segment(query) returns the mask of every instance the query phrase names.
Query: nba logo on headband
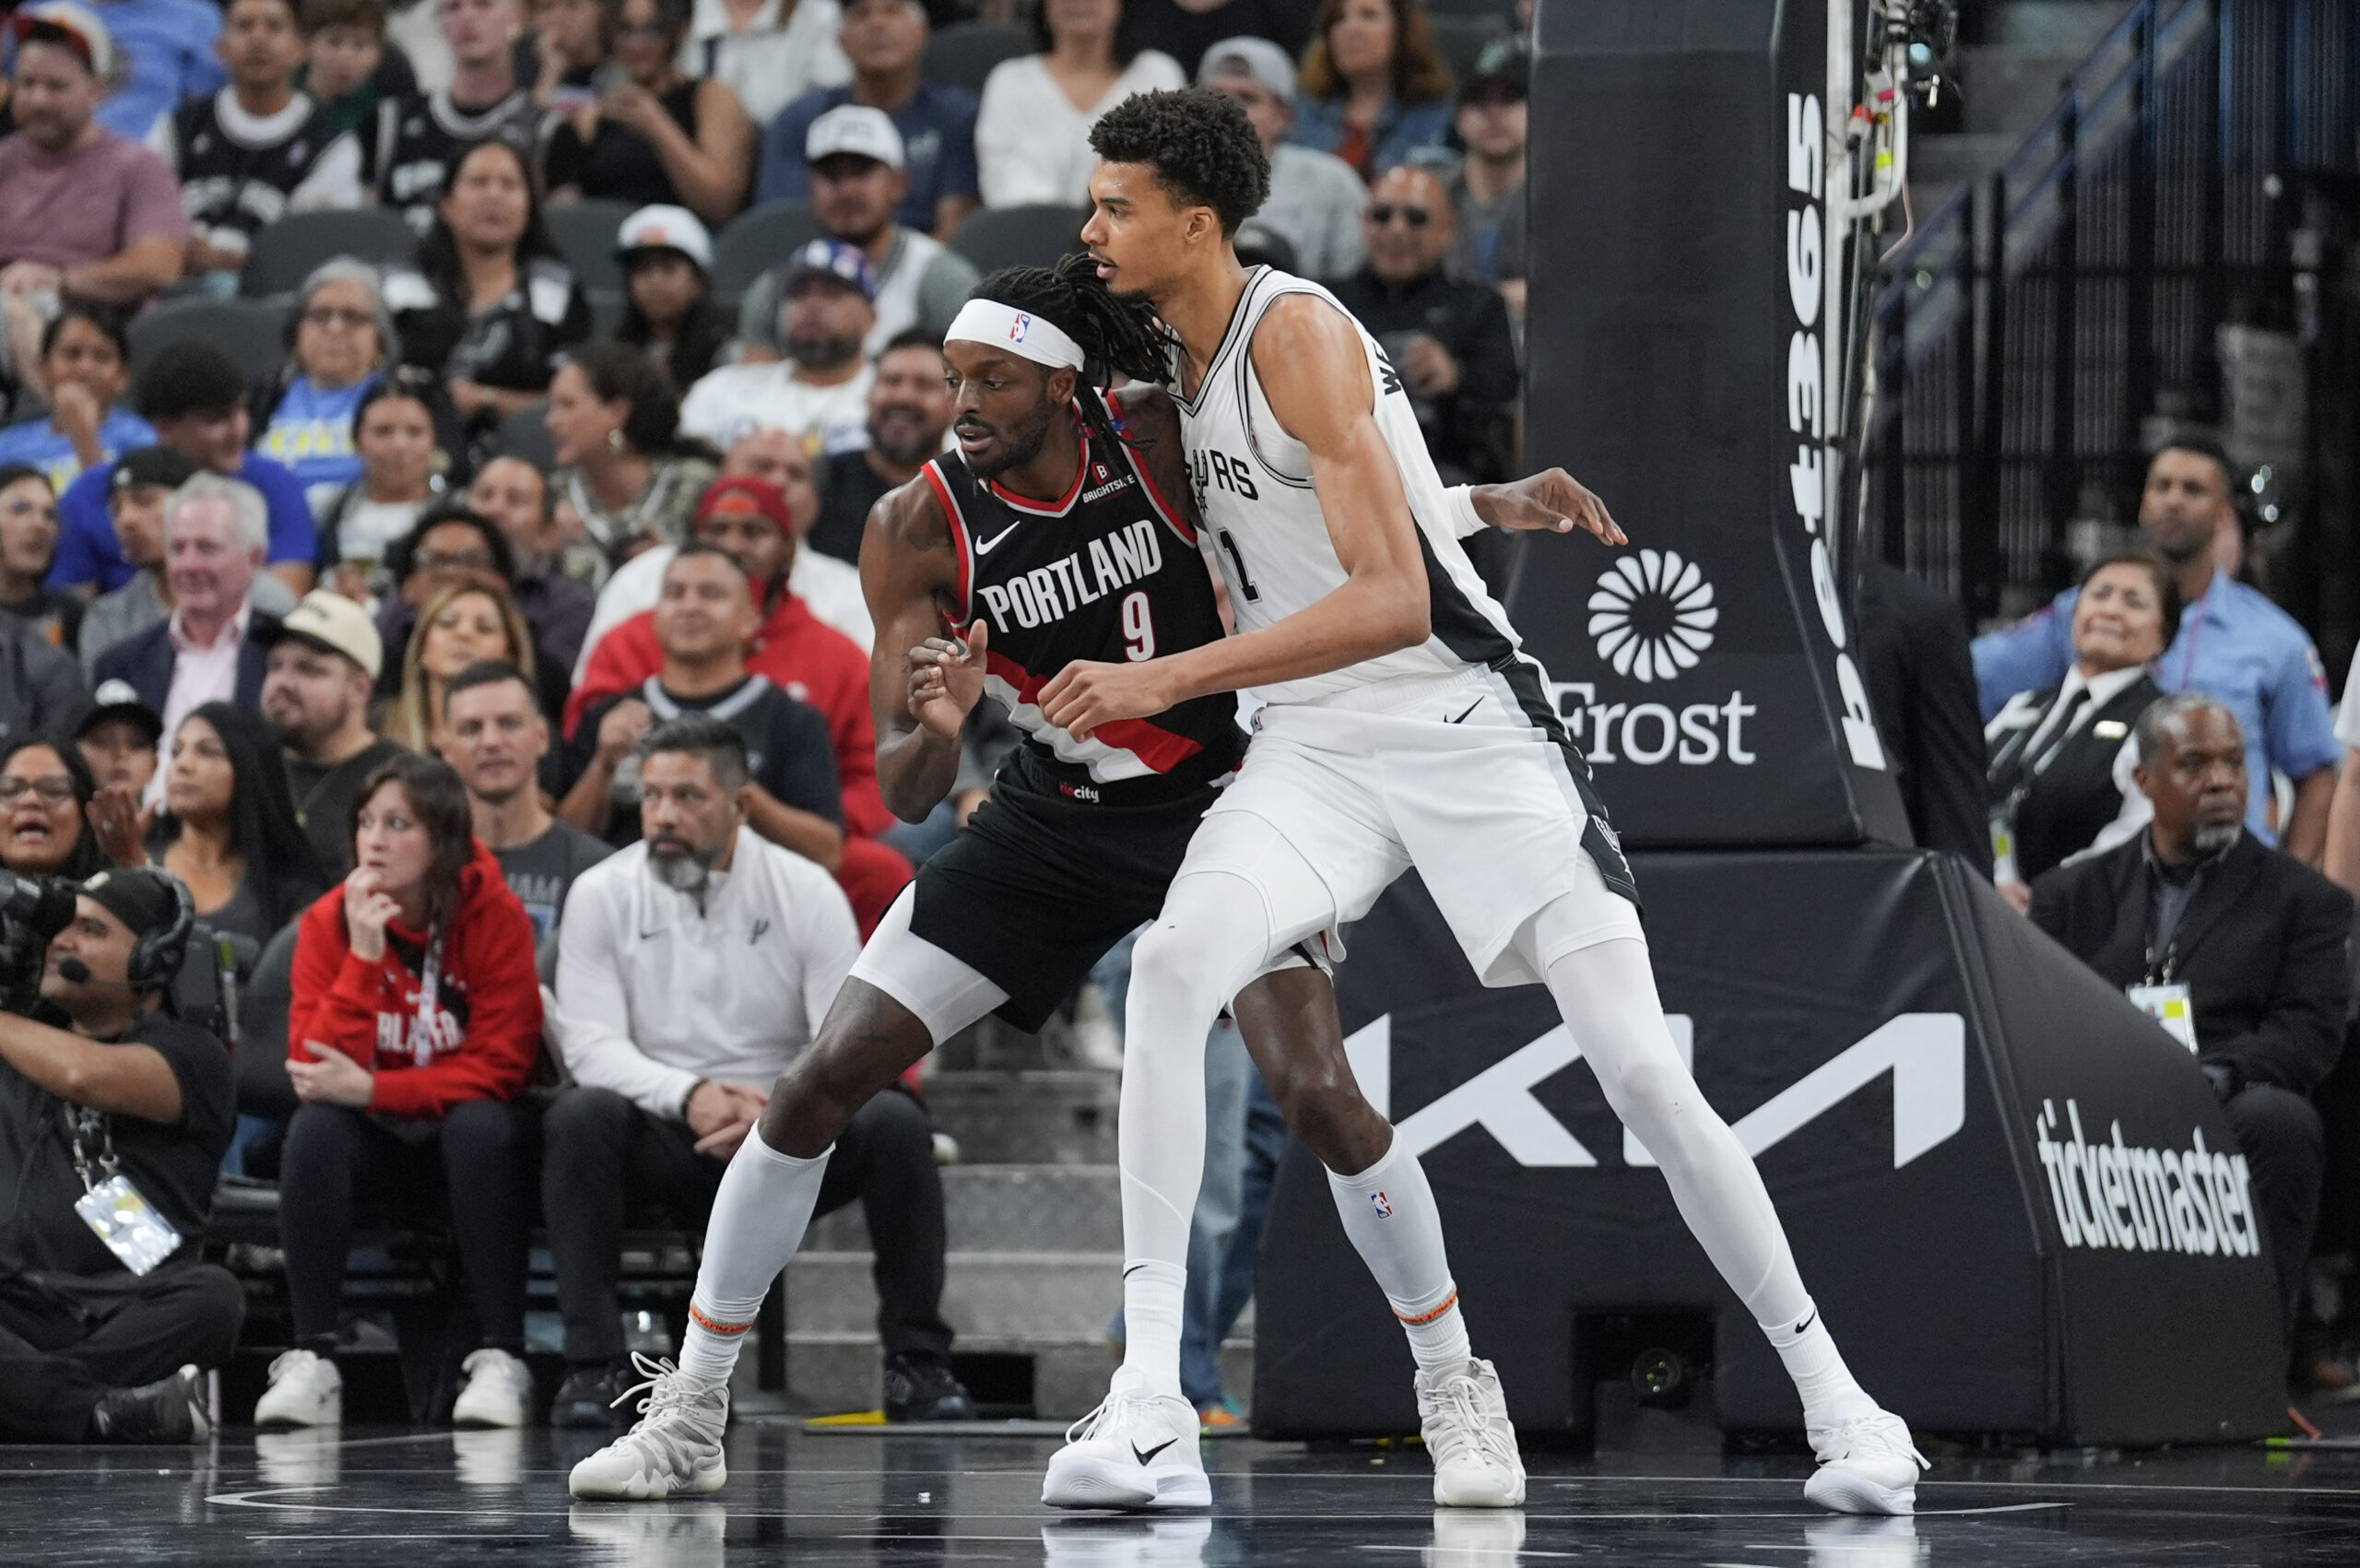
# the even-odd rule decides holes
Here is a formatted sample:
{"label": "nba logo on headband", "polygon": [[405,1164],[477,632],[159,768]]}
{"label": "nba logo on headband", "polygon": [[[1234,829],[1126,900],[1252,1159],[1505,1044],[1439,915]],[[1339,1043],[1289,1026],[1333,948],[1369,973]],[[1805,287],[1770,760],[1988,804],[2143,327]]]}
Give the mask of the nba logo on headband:
{"label": "nba logo on headband", "polygon": [[1054,322],[1002,303],[985,299],[971,299],[963,305],[946,334],[948,340],[974,342],[996,348],[1046,366],[1083,369],[1086,358],[1080,346]]}

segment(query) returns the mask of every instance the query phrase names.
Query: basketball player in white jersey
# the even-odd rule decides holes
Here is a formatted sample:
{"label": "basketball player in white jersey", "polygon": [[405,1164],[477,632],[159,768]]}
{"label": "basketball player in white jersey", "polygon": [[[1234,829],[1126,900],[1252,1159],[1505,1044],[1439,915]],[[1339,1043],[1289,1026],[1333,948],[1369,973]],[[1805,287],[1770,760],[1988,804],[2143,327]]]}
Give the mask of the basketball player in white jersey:
{"label": "basketball player in white jersey", "polygon": [[[1231,100],[1196,89],[1134,96],[1098,121],[1087,245],[1115,294],[1148,297],[1184,346],[1172,369],[1194,484],[1239,634],[1150,664],[1071,664],[1040,695],[1044,714],[1077,737],[1214,690],[1250,690],[1264,701],[1241,773],[1207,813],[1134,960],[1119,1134],[1126,1237],[1127,1360],[1103,1407],[1050,1464],[1044,1502],[1099,1507],[1126,1475],[1201,1466],[1175,1369],[1188,1220],[1202,1173],[1201,1133],[1162,1108],[1201,1103],[1203,1039],[1218,1010],[1277,953],[1359,918],[1403,870],[1417,867],[1478,974],[1489,984],[1545,984],[1617,1114],[1658,1159],[1683,1219],[1794,1376],[1819,1466],[1805,1497],[1837,1512],[1909,1514],[1923,1464],[1905,1424],[1859,1389],[1804,1287],[1765,1188],[1740,1141],[1699,1093],[1669,1033],[1653,981],[1634,884],[1579,756],[1548,700],[1548,683],[1459,549],[1458,502],[1439,482],[1398,376],[1373,338],[1316,284],[1238,262],[1230,239],[1267,195],[1268,171],[1253,130]],[[1354,1181],[1386,1196],[1346,1224],[1413,1337],[1422,1409],[1446,1397],[1503,1434],[1508,1421],[1496,1377],[1469,1357],[1425,1182],[1398,1146]],[[1503,1487],[1523,1493],[1511,1435],[1500,1456]]]}

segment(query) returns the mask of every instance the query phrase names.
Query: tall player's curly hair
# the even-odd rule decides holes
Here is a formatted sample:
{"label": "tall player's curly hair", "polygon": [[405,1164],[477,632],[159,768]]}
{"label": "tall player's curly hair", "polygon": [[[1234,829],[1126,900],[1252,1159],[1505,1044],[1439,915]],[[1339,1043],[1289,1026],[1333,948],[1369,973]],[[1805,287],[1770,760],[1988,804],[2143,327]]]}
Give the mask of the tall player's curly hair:
{"label": "tall player's curly hair", "polygon": [[1242,108],[1232,99],[1209,89],[1193,88],[1136,94],[1101,117],[1089,135],[1092,150],[1110,162],[1150,165],[1159,184],[1182,202],[1212,206],[1226,235],[1232,235],[1261,208],[1269,195],[1269,163]]}

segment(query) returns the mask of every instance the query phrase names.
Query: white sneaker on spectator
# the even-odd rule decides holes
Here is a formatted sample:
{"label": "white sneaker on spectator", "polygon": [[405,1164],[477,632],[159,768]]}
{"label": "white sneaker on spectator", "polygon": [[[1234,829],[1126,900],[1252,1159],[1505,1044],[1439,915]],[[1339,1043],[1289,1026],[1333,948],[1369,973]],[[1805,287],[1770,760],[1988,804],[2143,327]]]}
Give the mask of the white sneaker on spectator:
{"label": "white sneaker on spectator", "polygon": [[466,1379],[454,1405],[453,1422],[459,1427],[495,1428],[519,1428],[526,1424],[535,1387],[532,1374],[522,1359],[504,1350],[485,1347],[471,1353],[461,1363]]}
{"label": "white sneaker on spectator", "polygon": [[341,1424],[341,1375],[334,1361],[300,1348],[284,1352],[274,1360],[268,1370],[268,1385],[254,1409],[254,1421],[256,1427],[314,1427]]}
{"label": "white sneaker on spectator", "polygon": [[1806,1500],[1833,1512],[1860,1515],[1913,1515],[1916,1479],[1929,1464],[1914,1446],[1908,1428],[1901,1419],[1882,1409],[1827,1427],[1812,1428],[1807,1433],[1822,1466],[1805,1484]]}
{"label": "white sneaker on spectator", "polygon": [[1046,1505],[1068,1508],[1151,1509],[1210,1506],[1210,1487],[1199,1451],[1200,1422],[1195,1409],[1184,1397],[1152,1395],[1143,1374],[1125,1367],[1115,1373],[1109,1394],[1097,1409],[1068,1429],[1067,1445],[1052,1457],[1044,1480],[1042,1502]]}
{"label": "white sneaker on spectator", "polygon": [[625,1392],[624,1398],[646,1389],[647,1397],[638,1405],[642,1419],[624,1435],[576,1464],[569,1476],[571,1495],[586,1500],[656,1501],[681,1492],[710,1493],[727,1481],[724,1447],[729,1394],[726,1385],[708,1390],[697,1388],[667,1361],[655,1361],[634,1351],[633,1364],[648,1380]]}
{"label": "white sneaker on spectator", "polygon": [[1490,1362],[1470,1360],[1459,1365],[1416,1375],[1415,1387],[1423,1440],[1434,1468],[1434,1500],[1438,1506],[1510,1508],[1522,1504],[1526,1494],[1526,1475],[1496,1373]]}

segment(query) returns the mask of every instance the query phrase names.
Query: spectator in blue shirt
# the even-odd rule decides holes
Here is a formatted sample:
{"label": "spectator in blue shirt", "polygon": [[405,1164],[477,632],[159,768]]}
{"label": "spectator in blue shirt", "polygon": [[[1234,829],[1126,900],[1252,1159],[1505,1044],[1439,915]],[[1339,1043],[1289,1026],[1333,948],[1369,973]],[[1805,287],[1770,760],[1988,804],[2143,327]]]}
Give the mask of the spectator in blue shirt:
{"label": "spectator in blue shirt", "polygon": [[920,60],[930,32],[926,11],[918,0],[851,0],[844,6],[840,42],[856,73],[851,85],[817,89],[791,102],[773,119],[763,136],[757,201],[809,200],[807,136],[813,122],[829,110],[848,102],[879,109],[889,114],[902,136],[908,185],[894,216],[900,226],[946,242],[980,198],[974,138],[978,100],[963,88],[921,79]]}
{"label": "spectator in blue shirt", "polygon": [[[2283,772],[2295,785],[2294,805],[2281,831],[2273,833],[2268,818],[2272,790],[2252,790],[2247,823],[2259,838],[2315,867],[2321,860],[2341,747],[2334,735],[2323,667],[2307,632],[2260,592],[2217,571],[2212,555],[2214,536],[2233,516],[2233,470],[2222,448],[2208,440],[2188,436],[2162,447],[2152,461],[2141,500],[2140,525],[2149,543],[2177,569],[2184,608],[2177,635],[2152,671],[2165,693],[2197,690],[2224,703],[2236,717],[2247,746],[2248,776],[2260,781]],[[2068,590],[2047,607],[2011,628],[1979,637],[1972,646],[1981,704],[1987,722],[2016,692],[2057,688],[2072,659],[2071,627],[2077,592]]]}
{"label": "spectator in blue shirt", "polygon": [[227,84],[227,75],[216,53],[216,41],[221,27],[221,9],[206,0],[100,0],[98,9],[124,65],[124,82],[98,110],[96,119],[106,127],[134,140],[145,141],[156,124],[188,98],[210,95]]}
{"label": "spectator in blue shirt", "polygon": [[45,415],[0,430],[0,463],[27,465],[42,470],[53,489],[62,491],[86,468],[103,466],[123,452],[154,443],[154,432],[136,414],[112,407],[127,378],[128,344],[121,315],[111,306],[88,301],[68,301],[44,328],[41,342],[40,379],[48,388],[50,409]]}
{"label": "spectator in blue shirt", "polygon": [[[236,365],[219,348],[192,339],[165,347],[136,377],[133,394],[134,407],[154,428],[159,443],[178,451],[204,469],[245,482],[262,494],[267,512],[266,560],[270,571],[298,595],[310,589],[317,550],[317,531],[301,484],[286,466],[249,451],[248,389]],[[105,592],[126,583],[137,570],[123,557],[107,504],[111,471],[103,467],[86,471],[65,492],[59,503],[61,535],[48,586]]]}
{"label": "spectator in blue shirt", "polygon": [[375,268],[348,256],[333,258],[310,275],[299,294],[290,363],[251,404],[255,450],[289,467],[304,488],[315,516],[322,516],[361,475],[361,463],[353,443],[353,419],[361,400],[384,366],[399,360],[398,343],[381,295]]}

